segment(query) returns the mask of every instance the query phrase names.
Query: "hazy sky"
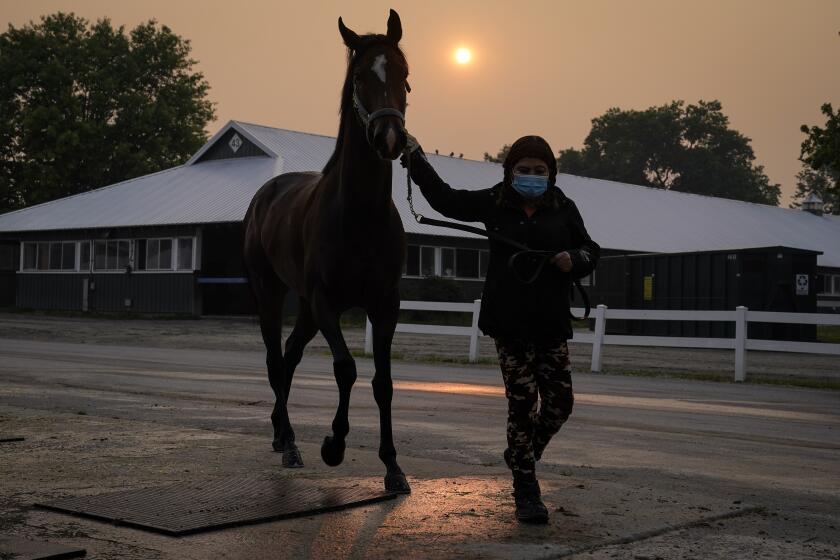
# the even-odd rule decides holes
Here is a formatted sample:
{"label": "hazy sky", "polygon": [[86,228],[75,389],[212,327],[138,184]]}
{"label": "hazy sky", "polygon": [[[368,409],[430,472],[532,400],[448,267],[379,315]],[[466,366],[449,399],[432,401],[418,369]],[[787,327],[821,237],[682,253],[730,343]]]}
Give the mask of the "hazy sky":
{"label": "hazy sky", "polygon": [[[720,99],[733,127],[752,139],[753,149],[772,181],[783,185],[782,205],[787,207],[799,168],[800,124],[824,124],[819,108],[826,101],[840,106],[840,0],[695,0],[463,1],[379,1],[189,0],[0,0],[0,26],[20,25],[54,11],[70,11],[93,20],[103,17],[130,28],[153,17],[193,43],[193,57],[209,82],[218,120],[209,127],[211,133],[231,119],[330,135],[337,132],[337,109],[346,56],[336,25],[338,15],[356,32],[384,32],[390,6],[399,11],[404,29],[403,46],[411,67],[408,126],[427,150],[453,151],[477,159],[524,134],[543,134],[555,150],[581,146],[593,119],[611,107],[641,109],[679,99],[690,101]],[[453,62],[453,52],[458,45],[472,48],[473,64],[461,67]]]}

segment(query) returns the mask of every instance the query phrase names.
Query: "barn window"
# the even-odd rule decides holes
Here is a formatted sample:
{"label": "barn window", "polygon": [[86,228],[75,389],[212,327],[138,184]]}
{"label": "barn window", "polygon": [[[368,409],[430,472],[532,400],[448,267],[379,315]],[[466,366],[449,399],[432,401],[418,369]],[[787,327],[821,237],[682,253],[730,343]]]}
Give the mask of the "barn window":
{"label": "barn window", "polygon": [[406,261],[403,273],[407,276],[420,276],[420,247],[416,245],[407,245]]}
{"label": "barn window", "polygon": [[38,259],[37,270],[49,270],[49,264],[50,254],[49,243],[38,243]]}
{"label": "barn window", "polygon": [[487,271],[489,263],[489,251],[485,250],[481,250],[479,254],[479,261],[480,277],[485,278],[487,274]]}
{"label": "barn window", "polygon": [[158,271],[192,271],[194,266],[194,238],[175,238],[141,239],[136,241],[135,250],[135,261],[139,270]]}
{"label": "barn window", "polygon": [[455,248],[441,248],[441,271],[440,276],[445,277],[455,277]]}
{"label": "barn window", "polygon": [[435,261],[435,247],[421,247],[421,276],[434,276],[436,272]]}
{"label": "barn window", "polygon": [[432,276],[436,275],[435,256],[435,247],[412,245],[407,245],[406,260],[404,264],[403,271],[403,275],[416,277],[421,276]]}
{"label": "barn window", "polygon": [[172,270],[172,239],[150,239],[146,241],[146,259],[145,261],[147,270]]}
{"label": "barn window", "polygon": [[60,242],[23,242],[23,256],[22,271],[76,271],[77,242],[58,241]]}
{"label": "barn window", "polygon": [[179,238],[177,248],[177,270],[193,270],[193,238]]}
{"label": "barn window", "polygon": [[61,244],[61,270],[76,270],[76,242],[65,242]]}
{"label": "barn window", "polygon": [[475,249],[459,249],[456,250],[456,276],[462,278],[479,278],[479,251]]}
{"label": "barn window", "polygon": [[98,270],[104,270],[107,268],[106,255],[106,251],[107,247],[106,242],[102,241],[95,241],[94,244],[94,268]]}
{"label": "barn window", "polygon": [[90,270],[91,261],[91,253],[90,249],[91,245],[89,241],[84,241],[80,243],[80,271],[87,272]]}
{"label": "barn window", "polygon": [[62,263],[62,243],[51,243],[49,251],[49,270],[60,270]]}
{"label": "barn window", "polygon": [[822,292],[818,295],[840,295],[840,274],[824,274],[822,277]]}
{"label": "barn window", "polygon": [[130,255],[130,240],[96,240],[94,243],[94,269],[104,271],[114,271],[126,269],[130,263],[129,259]]}
{"label": "barn window", "polygon": [[23,252],[24,256],[23,261],[23,270],[35,270],[37,266],[37,243],[24,243]]}

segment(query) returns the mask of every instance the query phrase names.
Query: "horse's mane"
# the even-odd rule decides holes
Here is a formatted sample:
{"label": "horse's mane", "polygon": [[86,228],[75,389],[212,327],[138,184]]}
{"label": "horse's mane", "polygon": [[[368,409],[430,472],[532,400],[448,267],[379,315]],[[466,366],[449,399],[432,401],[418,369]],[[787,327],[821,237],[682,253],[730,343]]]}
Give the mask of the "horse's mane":
{"label": "horse's mane", "polygon": [[385,44],[395,49],[400,56],[402,62],[407,68],[407,62],[400,48],[382,34],[368,34],[360,37],[364,42],[364,46],[359,50],[347,49],[347,68],[345,80],[342,89],[339,111],[339,128],[334,151],[322,170],[322,174],[327,174],[337,163],[343,148],[343,140],[345,129],[345,122],[344,115],[346,111],[353,111],[353,77],[356,63],[362,53],[372,46],[379,44]]}

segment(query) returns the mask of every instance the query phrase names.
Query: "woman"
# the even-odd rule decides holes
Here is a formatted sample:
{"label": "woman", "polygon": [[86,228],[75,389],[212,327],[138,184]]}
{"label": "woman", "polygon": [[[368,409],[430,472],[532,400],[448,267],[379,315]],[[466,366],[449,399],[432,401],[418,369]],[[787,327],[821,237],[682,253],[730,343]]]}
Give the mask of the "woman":
{"label": "woman", "polygon": [[491,239],[489,263],[482,298],[479,320],[480,329],[495,340],[508,401],[507,439],[509,444],[503,458],[512,471],[517,520],[544,524],[548,519],[547,509],[541,500],[535,467],[549,441],[567,419],[572,411],[573,395],[567,340],[572,338],[569,303],[572,280],[590,275],[596,265],[601,248],[589,237],[577,207],[555,184],[556,164],[551,146],[540,136],[524,136],[512,145],[505,159],[503,181],[493,187],[481,190],[455,190],[442,180],[428,162],[414,139],[409,138],[411,176],[433,208],[449,218],[469,222],[483,222],[487,229],[517,241],[535,250],[549,250],[556,253],[533,283],[525,284],[516,278],[507,264],[515,249]]}

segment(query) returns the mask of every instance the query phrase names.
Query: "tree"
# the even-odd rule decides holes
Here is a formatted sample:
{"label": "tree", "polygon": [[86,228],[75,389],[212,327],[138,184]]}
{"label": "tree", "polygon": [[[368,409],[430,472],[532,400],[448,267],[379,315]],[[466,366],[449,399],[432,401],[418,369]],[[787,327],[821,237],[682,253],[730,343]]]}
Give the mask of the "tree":
{"label": "tree", "polygon": [[498,152],[496,156],[493,156],[487,152],[484,153],[484,161],[496,163],[503,164],[506,157],[509,151],[511,146],[507,144],[505,144],[502,149]]}
{"label": "tree", "polygon": [[[801,125],[801,131],[807,135],[801,146],[800,159],[805,166],[797,177],[802,176],[803,180],[797,184],[796,199],[804,198],[810,192],[814,192],[820,196],[826,205],[825,211],[834,214],[840,214],[840,148],[840,108],[836,113],[829,102],[821,106],[822,113],[828,118],[824,127]],[[809,188],[814,190],[805,192]]]}
{"label": "tree", "polygon": [[779,184],[771,184],[762,166],[756,164],[749,138],[730,128],[719,101],[701,101],[696,105],[687,105],[681,100],[641,111],[612,108],[603,115],[592,120],[592,127],[581,150],[571,148],[561,151],[558,158],[558,171],[573,174],[679,191],[777,205],[780,194]]}
{"label": "tree", "polygon": [[209,86],[201,73],[192,71],[189,42],[152,20],[126,33],[123,27],[114,28],[106,18],[93,24],[72,14],[56,13],[18,29],[11,26],[0,37],[0,149],[0,212],[44,202],[160,170],[183,162],[206,141],[205,126],[215,117],[212,103],[206,99]]}
{"label": "tree", "polygon": [[814,193],[823,201],[823,213],[840,215],[840,198],[834,188],[838,180],[837,174],[829,168],[823,168],[819,170],[815,170],[805,165],[797,175],[797,186],[793,201],[790,205],[791,208],[800,208],[809,194]]}

